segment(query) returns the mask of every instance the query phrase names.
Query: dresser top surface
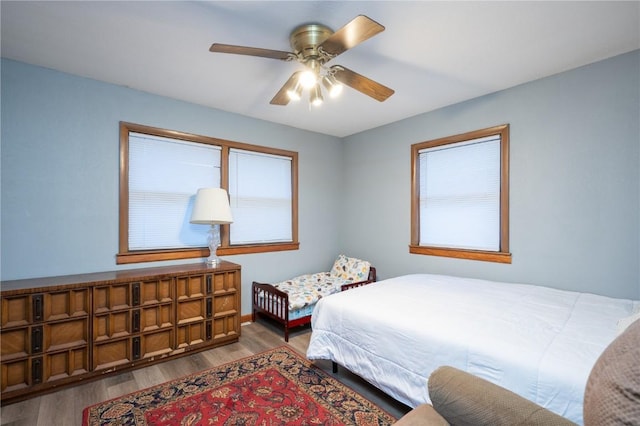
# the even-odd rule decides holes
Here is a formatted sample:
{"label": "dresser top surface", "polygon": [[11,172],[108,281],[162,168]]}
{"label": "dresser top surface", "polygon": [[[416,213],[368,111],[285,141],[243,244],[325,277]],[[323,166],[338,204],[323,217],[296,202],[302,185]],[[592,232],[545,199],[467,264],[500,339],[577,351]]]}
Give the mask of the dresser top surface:
{"label": "dresser top surface", "polygon": [[185,274],[213,273],[240,270],[240,265],[223,260],[219,265],[212,267],[203,262],[156,267],[128,269],[80,274],[10,280],[0,282],[0,291],[1,295],[28,290],[44,289],[59,286],[90,286],[100,284],[107,284],[148,279],[166,276],[173,276]]}

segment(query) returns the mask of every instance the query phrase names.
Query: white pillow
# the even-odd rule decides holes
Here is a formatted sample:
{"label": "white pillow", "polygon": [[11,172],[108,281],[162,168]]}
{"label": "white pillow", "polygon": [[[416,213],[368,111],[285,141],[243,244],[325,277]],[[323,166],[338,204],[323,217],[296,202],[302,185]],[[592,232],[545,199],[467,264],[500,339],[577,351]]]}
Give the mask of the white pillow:
{"label": "white pillow", "polygon": [[625,329],[629,326],[636,321],[640,319],[640,311],[638,311],[629,316],[620,319],[617,323],[617,329],[618,335],[624,332]]}

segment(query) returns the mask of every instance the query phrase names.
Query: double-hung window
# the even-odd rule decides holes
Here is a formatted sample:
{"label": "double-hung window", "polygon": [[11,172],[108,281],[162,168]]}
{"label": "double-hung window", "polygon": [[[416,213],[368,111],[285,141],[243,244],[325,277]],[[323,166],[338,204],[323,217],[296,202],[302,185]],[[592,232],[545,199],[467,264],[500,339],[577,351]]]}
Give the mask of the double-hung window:
{"label": "double-hung window", "polygon": [[509,125],[504,125],[412,145],[412,222],[410,252],[413,253],[510,263],[508,224],[508,168]]}
{"label": "double-hung window", "polygon": [[229,155],[229,185],[230,201],[233,213],[234,221],[230,231],[230,244],[234,245],[245,244],[262,244],[287,242],[292,240],[292,196],[291,192],[292,178],[291,172],[292,164],[291,157],[237,149],[231,149]]}
{"label": "double-hung window", "polygon": [[129,263],[201,257],[208,257],[207,238],[209,227],[189,223],[197,189],[205,187],[223,187],[229,194],[234,224],[221,226],[221,244],[217,254],[224,255],[297,249],[297,153],[293,152],[127,123],[120,123],[120,227],[118,263]]}
{"label": "double-hung window", "polygon": [[199,225],[190,225],[189,220],[193,203],[193,195],[200,187],[220,187],[220,146],[202,144],[155,136],[142,133],[130,132],[129,137],[129,177],[128,248],[132,251],[196,247],[204,245]]}

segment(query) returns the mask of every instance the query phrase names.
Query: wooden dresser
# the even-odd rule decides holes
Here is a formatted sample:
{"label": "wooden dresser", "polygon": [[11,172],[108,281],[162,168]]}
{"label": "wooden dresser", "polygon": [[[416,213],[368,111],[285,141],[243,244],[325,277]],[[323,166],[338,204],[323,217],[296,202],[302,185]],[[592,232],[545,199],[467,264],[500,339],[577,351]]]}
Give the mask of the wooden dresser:
{"label": "wooden dresser", "polygon": [[136,368],[197,351],[237,341],[240,335],[241,269],[237,264],[223,261],[216,267],[209,267],[203,263],[21,280],[2,281],[0,289],[1,404],[23,399],[66,385],[127,369]]}

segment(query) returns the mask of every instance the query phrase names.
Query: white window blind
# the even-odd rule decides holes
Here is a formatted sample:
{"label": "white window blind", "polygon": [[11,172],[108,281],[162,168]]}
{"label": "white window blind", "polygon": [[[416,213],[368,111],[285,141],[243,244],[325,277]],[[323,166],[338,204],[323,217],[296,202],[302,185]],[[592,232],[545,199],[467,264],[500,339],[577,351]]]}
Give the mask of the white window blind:
{"label": "white window blind", "polygon": [[130,250],[143,250],[173,248],[200,247],[207,246],[207,226],[189,224],[189,221],[197,189],[203,187],[220,187],[220,147],[131,132],[129,136],[129,214],[128,241]]}
{"label": "white window blind", "polygon": [[500,251],[500,135],[495,135],[468,141],[419,150],[420,202],[420,245],[439,247],[493,251]]}
{"label": "white window blind", "polygon": [[238,149],[231,149],[229,157],[229,191],[231,208],[234,221],[230,228],[230,244],[242,244],[284,242],[292,241],[292,159],[288,157],[273,155]]}

